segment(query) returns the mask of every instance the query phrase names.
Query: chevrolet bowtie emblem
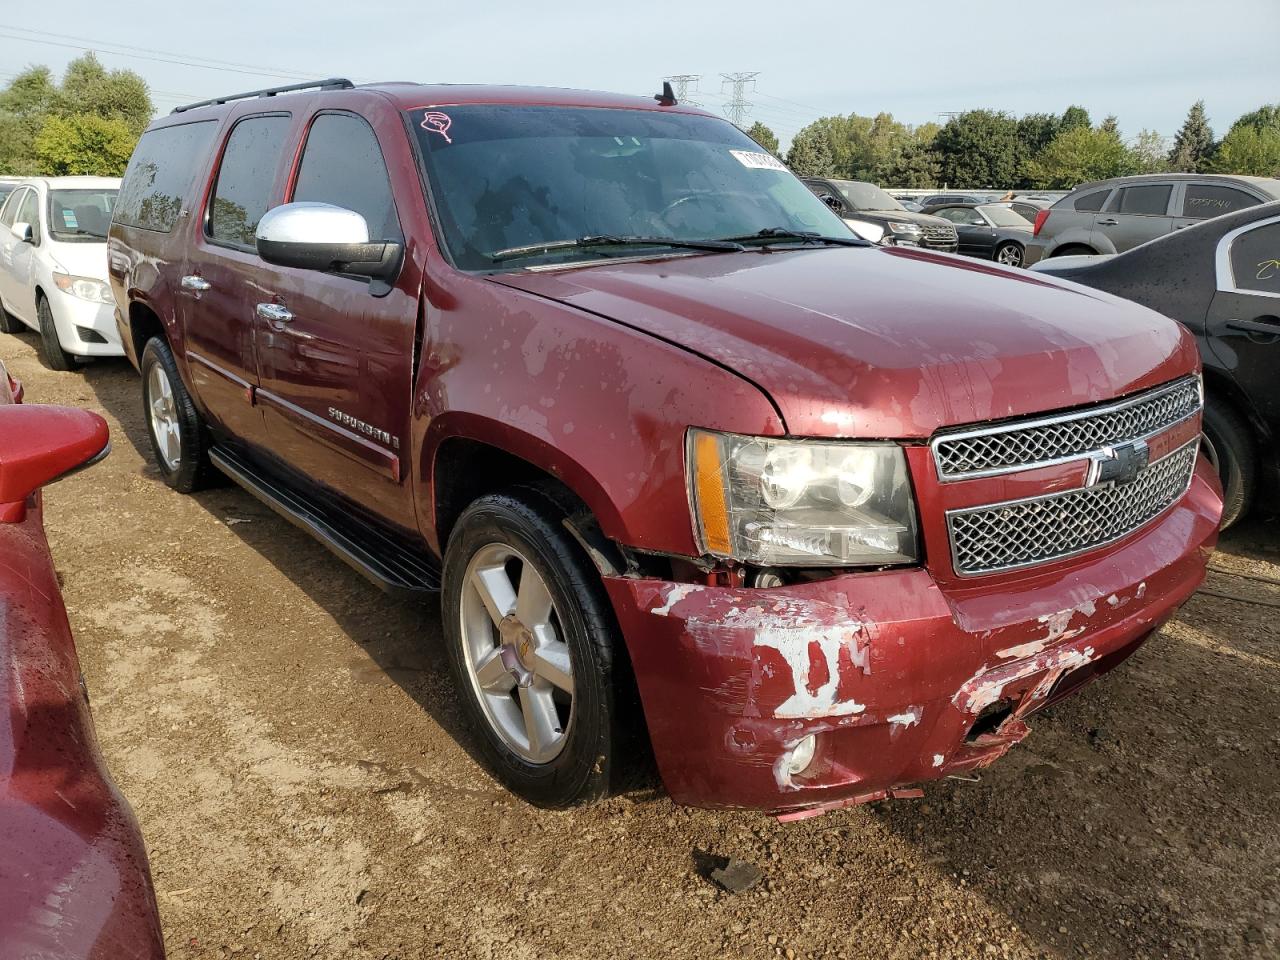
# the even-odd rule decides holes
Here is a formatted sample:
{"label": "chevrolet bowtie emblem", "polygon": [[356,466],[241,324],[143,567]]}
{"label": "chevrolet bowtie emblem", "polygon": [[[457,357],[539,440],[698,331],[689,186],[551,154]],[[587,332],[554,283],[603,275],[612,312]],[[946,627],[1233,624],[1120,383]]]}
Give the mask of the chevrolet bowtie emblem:
{"label": "chevrolet bowtie emblem", "polygon": [[1148,445],[1143,439],[1106,448],[1090,455],[1090,460],[1086,483],[1090,487],[1107,483],[1123,485],[1133,481],[1149,465],[1150,453]]}

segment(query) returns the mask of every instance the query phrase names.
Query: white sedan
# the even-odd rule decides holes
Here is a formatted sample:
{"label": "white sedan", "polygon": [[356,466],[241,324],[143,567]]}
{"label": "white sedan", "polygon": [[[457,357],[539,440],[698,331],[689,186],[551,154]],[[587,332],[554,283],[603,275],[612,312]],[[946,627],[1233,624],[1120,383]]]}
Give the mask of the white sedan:
{"label": "white sedan", "polygon": [[78,357],[124,355],[114,317],[114,303],[107,279],[107,231],[121,181],[117,178],[83,177],[25,178],[9,194],[0,208],[0,331],[15,333],[24,325],[40,333],[46,362],[55,370],[70,370]]}

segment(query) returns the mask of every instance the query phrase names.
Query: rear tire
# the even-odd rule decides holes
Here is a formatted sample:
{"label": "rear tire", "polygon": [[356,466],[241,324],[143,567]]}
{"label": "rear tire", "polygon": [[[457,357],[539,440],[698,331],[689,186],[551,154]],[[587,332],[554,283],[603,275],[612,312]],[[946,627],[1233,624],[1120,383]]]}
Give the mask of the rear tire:
{"label": "rear tire", "polygon": [[25,325],[13,315],[9,314],[4,307],[2,302],[0,302],[0,332],[11,334],[15,334],[19,333],[25,329]]}
{"label": "rear tire", "polygon": [[534,486],[479,498],[461,514],[451,533],[445,554],[442,603],[444,635],[463,707],[489,769],[511,791],[538,807],[560,808],[591,802],[607,795],[621,742],[614,654],[621,642],[611,607],[593,563],[563,526],[564,512],[550,495]]}
{"label": "rear tire", "polygon": [[1022,267],[1024,260],[1024,249],[1022,245],[1015,242],[1007,242],[999,245],[995,251],[993,259],[1001,264],[1012,267]]}
{"label": "rear tire", "polygon": [[1256,457],[1253,440],[1247,425],[1231,407],[1207,397],[1203,417],[1206,456],[1217,471],[1223,488],[1223,509],[1221,528],[1226,529],[1245,516],[1252,502],[1256,475]]}
{"label": "rear tire", "polygon": [[215,469],[207,457],[212,438],[180,377],[171,349],[163,339],[155,337],[148,341],[142,355],[140,366],[143,386],[143,410],[155,461],[166,484],[181,493],[191,493],[210,485]]}
{"label": "rear tire", "polygon": [[1091,247],[1081,244],[1070,244],[1058,249],[1052,253],[1051,257],[1082,255],[1096,255],[1098,252]]}
{"label": "rear tire", "polygon": [[48,299],[42,296],[38,299],[37,308],[38,321],[42,344],[42,352],[47,366],[52,370],[64,372],[72,370],[75,366],[75,358],[64,350],[60,342]]}

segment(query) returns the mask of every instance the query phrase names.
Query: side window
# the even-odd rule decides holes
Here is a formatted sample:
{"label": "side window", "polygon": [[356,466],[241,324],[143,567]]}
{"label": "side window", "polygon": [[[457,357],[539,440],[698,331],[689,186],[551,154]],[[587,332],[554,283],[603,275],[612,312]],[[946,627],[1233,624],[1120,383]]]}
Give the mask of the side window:
{"label": "side window", "polygon": [[113,223],[166,233],[172,230],[193,186],[197,171],[208,155],[208,150],[218,126],[217,121],[201,121],[149,130],[142,135],[129,161],[112,215]]}
{"label": "side window", "polygon": [[1185,189],[1181,216],[1189,218],[1207,218],[1221,215],[1256,205],[1261,202],[1253,196],[1235,188],[1201,183],[1188,183]]}
{"label": "side window", "polygon": [[968,211],[962,208],[953,208],[946,208],[936,211],[935,215],[939,216],[951,222],[959,224],[966,222]]}
{"label": "side window", "polygon": [[1083,195],[1074,201],[1074,209],[1078,211],[1100,211],[1110,192],[1110,188],[1108,188]]}
{"label": "side window", "polygon": [[1170,183],[1123,187],[1109,205],[1108,210],[1118,213],[1145,216],[1167,216],[1169,200],[1173,189]]}
{"label": "side window", "polygon": [[30,224],[34,238],[38,243],[42,234],[39,216],[39,206],[37,192],[33,189],[28,189],[23,197],[14,222],[24,222]]}
{"label": "side window", "polygon": [[207,228],[208,235],[214,240],[240,247],[254,247],[257,224],[268,208],[281,154],[290,125],[290,119],[286,114],[245,118],[235,125],[226,144],[210,203]]}
{"label": "side window", "polygon": [[12,227],[16,221],[18,208],[21,206],[23,197],[26,191],[22,190],[15,190],[9,197],[0,211],[0,223],[7,227]]}
{"label": "side window", "polygon": [[385,162],[373,131],[365,120],[352,114],[335,113],[318,115],[308,133],[292,198],[296,201],[319,201],[350,209],[365,217],[371,240],[403,240]]}
{"label": "side window", "polygon": [[1232,243],[1229,254],[1234,284],[1237,289],[1272,294],[1280,297],[1280,222],[1274,222],[1256,228],[1238,236]]}

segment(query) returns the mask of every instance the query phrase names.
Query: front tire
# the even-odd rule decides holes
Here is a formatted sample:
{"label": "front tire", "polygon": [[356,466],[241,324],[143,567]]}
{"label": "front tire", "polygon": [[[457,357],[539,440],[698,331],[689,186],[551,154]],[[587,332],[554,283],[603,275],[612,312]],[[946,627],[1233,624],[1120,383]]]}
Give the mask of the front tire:
{"label": "front tire", "polygon": [[1205,436],[1204,453],[1217,471],[1223,488],[1223,509],[1221,529],[1226,529],[1242,518],[1247,513],[1252,501],[1256,475],[1256,458],[1252,437],[1247,425],[1232,408],[1207,397],[1203,415],[1203,428]]}
{"label": "front tire", "polygon": [[619,741],[614,653],[620,640],[611,608],[593,564],[561,524],[565,512],[541,489],[521,487],[510,492],[482,497],[464,511],[451,533],[445,555],[442,604],[445,639],[463,706],[491,772],[510,790],[538,807],[562,808],[603,798],[608,792]]}
{"label": "front tire", "polygon": [[47,365],[52,370],[64,372],[72,370],[75,365],[75,358],[62,348],[50,306],[46,297],[40,296],[37,306],[37,315],[42,344],[42,352]]}
{"label": "front tire", "polygon": [[156,337],[146,343],[140,364],[143,386],[143,406],[154,457],[165,483],[180,493],[190,493],[209,485],[214,469],[208,458],[209,433],[179,375],[171,349],[163,339]]}
{"label": "front tire", "polygon": [[1007,242],[1000,245],[996,250],[993,257],[995,261],[1010,267],[1022,267],[1024,260],[1024,249],[1022,245],[1015,242]]}

